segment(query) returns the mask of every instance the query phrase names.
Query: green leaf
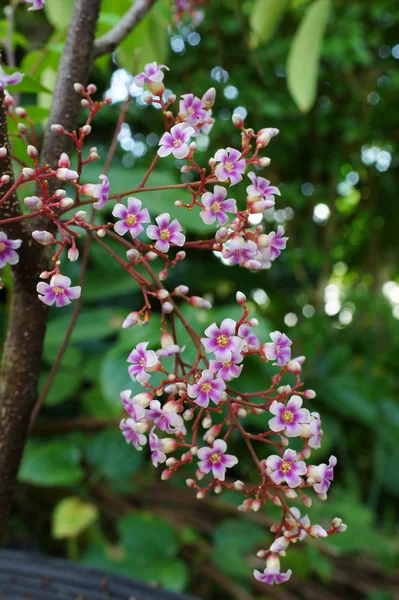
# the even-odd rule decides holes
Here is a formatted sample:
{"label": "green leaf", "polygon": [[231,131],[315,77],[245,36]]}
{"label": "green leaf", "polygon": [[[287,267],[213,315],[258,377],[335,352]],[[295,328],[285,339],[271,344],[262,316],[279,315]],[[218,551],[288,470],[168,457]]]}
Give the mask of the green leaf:
{"label": "green leaf", "polygon": [[301,111],[306,112],[311,108],[315,100],[317,88],[318,71],[322,42],[331,7],[331,0],[315,0],[307,9],[300,25],[291,44],[287,64],[287,82],[288,88],[294,100]]}
{"label": "green leaf", "polygon": [[214,531],[214,545],[212,553],[212,560],[216,567],[228,575],[236,578],[245,578],[251,575],[252,568],[246,560],[246,556],[252,553],[255,545],[264,541],[264,530],[256,524],[232,519],[228,519],[217,525]]}
{"label": "green leaf", "polygon": [[44,10],[47,17],[50,23],[57,29],[61,29],[68,28],[72,16],[74,4],[74,0],[53,0],[45,4]]}
{"label": "green leaf", "polygon": [[[71,337],[71,342],[85,342],[91,340],[98,340],[103,339],[119,331],[123,321],[123,317],[119,310],[115,309],[101,308],[97,309],[85,309],[80,314]],[[45,342],[46,346],[57,347],[61,344],[70,320],[70,314],[51,320],[47,328]]]}
{"label": "green leaf", "polygon": [[178,540],[176,532],[172,526],[165,520],[149,512],[136,512],[120,519],[118,523],[118,528],[123,545],[131,556],[133,558],[142,562],[146,562],[152,559],[156,561],[158,557],[163,557],[163,561],[174,557],[178,551]]}
{"label": "green leaf", "polygon": [[[46,406],[53,406],[58,404],[73,397],[79,389],[82,379],[82,373],[78,369],[69,371],[60,369],[55,376],[50,389],[46,396],[45,403]],[[47,379],[48,373],[46,372],[41,374],[39,388],[40,390]]]}
{"label": "green leaf", "polygon": [[56,441],[51,441],[41,442],[31,441],[27,444],[19,472],[19,479],[24,482],[40,486],[66,486],[73,485],[80,482],[83,476],[83,471],[79,464],[81,452],[79,446],[70,438],[61,438]]}
{"label": "green leaf", "polygon": [[256,0],[255,4],[252,10],[249,23],[250,23],[250,45],[255,48],[260,44],[265,44],[270,40],[279,24],[289,4],[289,0]]}
{"label": "green leaf", "polygon": [[98,516],[98,511],[97,507],[90,503],[84,502],[79,498],[73,496],[64,498],[55,506],[52,517],[52,535],[55,539],[74,538],[78,536],[93,523],[95,522]]}
{"label": "green leaf", "polygon": [[[12,86],[13,92],[28,93],[45,93],[50,94],[51,92],[50,90],[37,80],[30,76],[25,74],[20,83],[16,85]],[[7,67],[4,67],[4,72],[11,73],[15,71],[15,69],[11,69]]]}
{"label": "green leaf", "polygon": [[88,464],[95,469],[95,473],[110,480],[130,477],[134,473],[141,467],[143,460],[143,453],[137,450],[126,442],[118,428],[103,431],[91,437],[86,447],[85,456]]}

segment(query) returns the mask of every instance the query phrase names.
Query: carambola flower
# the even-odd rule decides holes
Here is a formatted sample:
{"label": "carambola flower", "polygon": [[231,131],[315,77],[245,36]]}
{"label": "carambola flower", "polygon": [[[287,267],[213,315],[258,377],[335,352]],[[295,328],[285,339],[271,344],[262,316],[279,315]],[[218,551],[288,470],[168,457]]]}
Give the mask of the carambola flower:
{"label": "carambola flower", "polygon": [[22,239],[11,240],[13,239],[8,239],[8,237],[5,233],[0,231],[0,268],[3,268],[7,264],[14,265],[19,262],[19,255],[15,250],[19,249],[22,243]]}
{"label": "carambola flower", "polygon": [[270,455],[266,461],[267,471],[271,479],[276,485],[280,485],[285,480],[289,487],[294,488],[299,486],[302,481],[301,475],[305,475],[307,470],[305,462],[297,460],[297,453],[293,450],[289,449],[284,452],[283,458],[277,455]]}
{"label": "carambola flower", "polygon": [[166,455],[163,450],[162,440],[157,436],[153,428],[149,435],[149,442],[151,453],[151,459],[154,466],[156,467],[160,464],[164,463],[166,460]]}
{"label": "carambola flower", "polygon": [[[324,463],[321,464],[316,467],[317,471],[313,475],[313,470],[311,473],[311,477],[317,482],[313,484],[314,490],[319,494],[326,494],[334,478],[334,474],[333,472],[334,468],[337,463],[337,458],[332,455],[329,460],[328,465]],[[309,467],[308,469],[313,469],[313,467]]]}
{"label": "carambola flower", "polygon": [[271,206],[275,205],[274,204],[274,199],[273,195],[281,195],[281,194],[278,188],[274,186],[270,186],[270,181],[262,177],[258,176],[253,172],[249,172],[248,176],[251,180],[252,184],[246,188],[247,193],[251,196],[258,197],[264,197],[272,201]]}
{"label": "carambola flower", "polygon": [[242,180],[242,175],[245,171],[245,165],[246,167],[245,159],[241,159],[241,153],[233,148],[229,147],[226,149],[219,149],[214,156],[214,160],[219,163],[215,169],[215,176],[221,181],[230,180],[230,185],[234,185]]}
{"label": "carambola flower", "polygon": [[39,295],[39,299],[44,303],[51,306],[55,303],[57,307],[65,306],[70,304],[71,300],[79,298],[81,294],[81,286],[71,286],[71,279],[62,275],[54,275],[51,279],[49,284],[43,282],[39,282],[36,289]]}
{"label": "carambola flower", "polygon": [[22,73],[16,72],[9,74],[5,73],[1,67],[0,65],[0,92],[4,90],[7,85],[16,85],[22,81],[23,75]]}
{"label": "carambola flower", "polygon": [[261,572],[258,570],[253,570],[254,577],[259,581],[270,585],[277,584],[285,583],[291,576],[292,572],[293,571],[289,570],[285,573],[280,573],[280,562],[278,556],[274,554],[270,554],[267,559],[265,571]]}
{"label": "carambola flower", "polygon": [[257,336],[253,332],[253,328],[247,323],[243,323],[240,327],[238,331],[238,335],[245,341],[243,348],[246,352],[250,348],[255,350],[260,348],[260,342]]}
{"label": "carambola flower", "polygon": [[207,353],[215,353],[216,360],[223,362],[229,362],[231,359],[232,353],[239,354],[244,344],[244,340],[235,335],[236,323],[233,319],[227,318],[222,321],[220,328],[214,323],[208,327],[205,331],[206,338],[201,338],[201,341]]}
{"label": "carambola flower", "polygon": [[200,99],[190,92],[189,94],[182,95],[179,105],[179,115],[184,121],[190,125],[195,126],[199,123],[203,123],[206,117],[206,113],[207,113],[205,105]]}
{"label": "carambola flower", "polygon": [[125,410],[134,421],[137,422],[145,420],[146,413],[144,408],[142,405],[135,397],[131,398],[132,390],[125,390],[120,393],[120,397],[124,405]]}
{"label": "carambola flower", "polygon": [[225,381],[230,381],[231,379],[239,377],[244,366],[237,363],[242,362],[243,358],[242,354],[232,353],[230,361],[226,362],[215,360],[211,360],[209,366],[211,372],[216,374],[216,377],[220,377]]}
{"label": "carambola flower", "polygon": [[177,219],[170,222],[171,217],[168,213],[164,213],[155,218],[158,225],[150,225],[147,229],[147,234],[149,238],[156,241],[154,246],[159,252],[167,253],[171,243],[179,246],[183,246],[185,242],[185,236],[181,233],[183,229]]}
{"label": "carambola flower", "polygon": [[284,334],[278,331],[274,331],[270,335],[272,342],[264,344],[266,357],[269,360],[276,360],[277,362],[272,364],[276,364],[279,366],[285,366],[289,361],[291,357],[291,349],[292,341]]}
{"label": "carambola flower", "polygon": [[110,186],[108,178],[105,174],[98,176],[102,183],[94,185],[92,197],[99,199],[96,203],[93,203],[93,207],[98,210],[102,209],[105,205],[108,199],[110,190]]}
{"label": "carambola flower", "polygon": [[200,216],[204,223],[211,224],[217,219],[220,226],[225,225],[229,219],[225,212],[234,213],[238,212],[235,199],[226,199],[227,191],[224,187],[216,185],[215,184],[213,193],[207,192],[201,197],[201,202],[205,208],[200,212]]}
{"label": "carambola flower", "polygon": [[281,254],[281,250],[285,249],[288,237],[284,237],[284,228],[280,225],[278,228],[277,232],[272,231],[268,235],[267,249],[269,250],[270,260],[274,260]]}
{"label": "carambola flower", "polygon": [[150,218],[148,210],[146,208],[142,209],[142,202],[138,199],[134,197],[129,197],[127,201],[128,207],[118,202],[114,207],[112,213],[114,217],[121,219],[114,224],[114,229],[118,234],[122,236],[129,232],[132,238],[136,238],[144,229],[141,223],[150,223]]}
{"label": "carambola flower", "polygon": [[200,460],[198,464],[200,470],[206,474],[212,471],[214,477],[220,481],[224,481],[225,477],[226,469],[235,466],[238,462],[237,456],[226,454],[227,445],[224,440],[219,439],[215,440],[212,447],[203,447],[199,449],[197,455]]}
{"label": "carambola flower", "polygon": [[172,410],[167,410],[168,407],[162,407],[160,402],[158,400],[154,400],[150,402],[149,409],[146,410],[146,418],[153,421],[156,426],[160,429],[169,433],[176,433],[177,430],[179,430],[182,424],[182,420],[180,416]]}
{"label": "carambola flower", "polygon": [[243,264],[256,258],[258,251],[256,243],[251,240],[246,241],[241,235],[234,235],[228,243],[228,246],[223,246],[222,252],[222,256],[229,261],[229,264]]}
{"label": "carambola flower", "polygon": [[138,87],[143,87],[144,83],[150,84],[151,83],[158,83],[162,81],[164,77],[164,72],[163,74],[162,69],[170,69],[165,65],[162,64],[158,65],[155,61],[150,63],[149,63],[144,66],[144,72],[137,74],[134,78],[134,82]]}
{"label": "carambola flower", "polygon": [[189,147],[190,137],[195,134],[195,130],[189,125],[185,123],[179,123],[171,128],[170,132],[164,132],[159,142],[158,156],[163,157],[167,156],[172,153],[175,158],[179,159],[183,159],[188,155],[190,151]]}
{"label": "carambola flower", "polygon": [[146,373],[148,369],[156,365],[158,361],[156,354],[153,350],[147,350],[148,342],[141,342],[131,352],[128,357],[127,362],[132,363],[128,370],[129,374],[133,381],[137,379],[142,385],[150,380],[150,374]]}
{"label": "carambola flower", "polygon": [[204,408],[208,407],[210,399],[217,406],[226,387],[225,382],[220,377],[214,378],[213,373],[209,370],[204,370],[200,378],[197,383],[187,385],[187,392],[189,397],[194,399],[195,403]]}
{"label": "carambola flower", "polygon": [[136,423],[131,417],[126,419],[122,419],[120,423],[120,428],[125,439],[127,443],[132,443],[136,449],[140,451],[142,450],[142,446],[146,444],[147,440],[144,434],[148,427],[147,423]]}
{"label": "carambola flower", "polygon": [[275,400],[270,406],[269,411],[276,416],[269,420],[269,425],[270,429],[275,432],[283,432],[288,437],[296,437],[301,434],[301,423],[309,423],[310,419],[310,415],[309,410],[302,408],[302,398],[297,395],[293,395],[286,405]]}

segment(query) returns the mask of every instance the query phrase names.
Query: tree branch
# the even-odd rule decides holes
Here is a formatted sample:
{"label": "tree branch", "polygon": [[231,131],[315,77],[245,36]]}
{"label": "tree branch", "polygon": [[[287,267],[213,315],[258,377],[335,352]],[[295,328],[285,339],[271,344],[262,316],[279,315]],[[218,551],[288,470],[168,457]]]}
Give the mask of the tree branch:
{"label": "tree branch", "polygon": [[156,0],[137,0],[131,8],[124,16],[118,24],[105,34],[96,40],[94,46],[94,57],[97,58],[107,53],[111,53],[115,50],[119,43],[123,41],[140,22],[152,7]]}

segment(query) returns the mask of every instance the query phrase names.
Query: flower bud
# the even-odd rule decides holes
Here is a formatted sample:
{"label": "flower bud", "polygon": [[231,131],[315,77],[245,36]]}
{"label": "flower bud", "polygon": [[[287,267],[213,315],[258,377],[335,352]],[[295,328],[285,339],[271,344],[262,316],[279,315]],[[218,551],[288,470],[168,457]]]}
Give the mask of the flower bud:
{"label": "flower bud", "polygon": [[9,184],[11,179],[9,175],[3,175],[0,180],[0,184],[2,185],[6,185]]}
{"label": "flower bud", "polygon": [[15,112],[19,119],[20,118],[25,118],[27,117],[27,113],[25,109],[22,107],[16,107],[15,110]]}
{"label": "flower bud", "polygon": [[245,295],[242,292],[238,291],[237,291],[236,295],[236,299],[237,303],[241,304],[241,305],[246,303],[247,299]]}
{"label": "flower bud", "polygon": [[255,327],[259,325],[259,320],[253,317],[248,320],[248,323],[250,327]]}
{"label": "flower bud", "polygon": [[215,237],[216,241],[220,242],[224,242],[227,239],[228,235],[228,229],[225,227],[223,227],[217,231],[215,235]]}
{"label": "flower bud", "polygon": [[152,82],[152,81],[148,83],[148,87],[151,92],[155,96],[162,96],[165,90],[165,86],[162,81],[160,82]]}
{"label": "flower bud", "polygon": [[178,462],[176,458],[172,457],[168,458],[165,463],[167,465],[165,466],[171,467],[175,466],[177,463]]}
{"label": "flower bud", "polygon": [[82,222],[86,219],[87,213],[86,211],[80,210],[81,211],[77,211],[74,215],[74,220],[77,222]]}
{"label": "flower bud", "polygon": [[[165,300],[169,295],[169,294],[168,290],[164,289],[161,289],[156,292],[156,297],[160,300]],[[170,342],[173,343],[173,342],[174,341]]]}
{"label": "flower bud", "polygon": [[80,94],[84,93],[85,89],[83,85],[80,83],[77,82],[73,84],[74,89],[76,93]]}
{"label": "flower bud", "polygon": [[149,392],[140,392],[139,394],[135,395],[133,399],[138,402],[140,403],[143,408],[147,408],[152,400],[153,400],[153,395]]}
{"label": "flower bud", "polygon": [[190,165],[186,165],[186,164],[182,166],[180,170],[183,173],[188,173],[191,169]]}
{"label": "flower bud", "polygon": [[159,273],[159,280],[162,281],[166,280],[168,276],[168,270],[166,269],[162,269]]}
{"label": "flower bud", "polygon": [[285,492],[284,491],[286,497],[290,499],[293,499],[297,497],[297,493],[292,489],[286,489]]}
{"label": "flower bud", "polygon": [[93,84],[92,83],[87,86],[87,92],[89,95],[93,94],[97,91],[97,87]]}
{"label": "flower bud", "polygon": [[261,503],[259,501],[255,500],[254,500],[251,506],[252,511],[257,512],[259,511],[261,507]]}
{"label": "flower bud", "polygon": [[176,262],[182,261],[184,260],[186,256],[186,252],[184,251],[178,251],[175,257]]}
{"label": "flower bud", "polygon": [[19,123],[17,125],[17,129],[22,133],[26,133],[28,130],[27,126],[25,124]]}
{"label": "flower bud", "polygon": [[189,303],[193,306],[201,308],[210,309],[212,308],[212,304],[208,301],[200,297],[196,296],[192,296],[189,300]]}
{"label": "flower bud", "polygon": [[38,156],[38,150],[32,145],[28,145],[27,149],[27,153],[30,158],[37,158]]}
{"label": "flower bud", "polygon": [[82,135],[86,136],[90,134],[92,129],[90,125],[84,125],[81,129],[81,131]]}
{"label": "flower bud", "polygon": [[184,411],[183,415],[183,419],[186,421],[191,421],[194,416],[194,412],[192,409],[188,409]]}
{"label": "flower bud", "polygon": [[207,416],[203,419],[202,424],[203,428],[205,429],[209,429],[212,425],[212,418],[209,416]]}
{"label": "flower bud", "polygon": [[186,479],[186,481],[185,482],[188,488],[192,489],[196,487],[196,483],[194,479]]}
{"label": "flower bud", "polygon": [[171,478],[173,474],[168,468],[161,473],[161,480],[165,481]]}
{"label": "flower bud", "polygon": [[137,324],[139,320],[139,316],[137,312],[133,311],[126,317],[122,324],[122,328],[129,328]]}
{"label": "flower bud", "polygon": [[130,261],[136,261],[139,257],[140,256],[138,251],[135,249],[129,249],[126,253],[127,259]]}
{"label": "flower bud", "polygon": [[267,568],[270,569],[272,568],[278,570],[276,571],[280,571],[280,561],[277,555],[275,554],[271,554],[267,557],[266,562]]}
{"label": "flower bud", "polygon": [[43,271],[43,273],[42,271],[39,277],[43,279],[47,279],[49,276],[50,278],[51,272],[47,271]]}
{"label": "flower bud", "polygon": [[206,495],[204,491],[200,491],[196,494],[196,498],[199,500],[203,499],[204,497],[205,499],[205,495]]}
{"label": "flower bud", "polygon": [[79,256],[79,252],[77,248],[75,247],[71,247],[68,251],[68,258],[71,262],[75,262],[78,258]]}
{"label": "flower bud", "polygon": [[189,290],[188,286],[184,285],[178,285],[174,290],[174,294],[177,296],[186,296],[189,291]]}
{"label": "flower bud", "polygon": [[289,361],[286,367],[287,371],[288,371],[295,374],[299,374],[302,370],[302,368],[300,364],[297,360],[292,360],[290,361]]}
{"label": "flower bud", "polygon": [[334,518],[332,522],[332,526],[336,532],[337,532],[341,533],[346,531],[347,529],[347,525],[344,523],[343,522],[341,518]]}
{"label": "flower bud", "polygon": [[288,547],[290,542],[283,536],[281,536],[274,541],[270,547],[269,551],[278,553],[283,551]]}
{"label": "flower bud", "polygon": [[216,90],[214,87],[210,87],[205,93],[202,98],[202,101],[208,109],[212,108],[214,104],[216,97]]}
{"label": "flower bud", "polygon": [[169,314],[173,312],[174,308],[173,304],[170,302],[166,302],[162,304],[162,309],[165,314]]}
{"label": "flower bud", "polygon": [[304,397],[307,399],[314,399],[316,396],[316,392],[313,390],[309,389],[304,391]]}
{"label": "flower bud", "polygon": [[234,482],[234,486],[235,490],[240,491],[244,491],[245,489],[245,485],[242,481],[238,480]]}
{"label": "flower bud", "polygon": [[67,197],[60,199],[60,206],[65,209],[69,208],[74,204],[74,200],[71,198]]}
{"label": "flower bud", "polygon": [[50,232],[44,231],[35,230],[32,234],[32,237],[39,243],[45,246],[47,246],[53,244],[55,238],[54,237]]}
{"label": "flower bud", "polygon": [[56,171],[56,176],[59,180],[64,181],[73,181],[78,179],[79,177],[78,173],[76,171],[68,169],[69,168],[58,168]]}
{"label": "flower bud", "polygon": [[238,113],[234,113],[232,116],[232,121],[234,126],[238,128],[242,128],[244,125],[244,121],[243,117],[239,114]]}
{"label": "flower bud", "polygon": [[272,138],[279,134],[279,130],[275,128],[264,128],[259,131],[257,136],[256,143],[258,146],[262,147],[262,148],[267,146]]}
{"label": "flower bud", "polygon": [[51,126],[51,130],[54,134],[55,133],[61,134],[65,132],[65,130],[63,126],[59,124],[54,124]]}
{"label": "flower bud", "polygon": [[90,106],[90,102],[85,98],[81,100],[81,106],[84,108],[89,108]]}
{"label": "flower bud", "polygon": [[103,100],[104,104],[109,105],[113,104],[112,103],[112,98],[108,96],[105,96]]}
{"label": "flower bud", "polygon": [[311,526],[308,532],[310,536],[317,538],[321,537],[323,538],[328,536],[327,532],[319,525],[316,524]]}
{"label": "flower bud", "polygon": [[36,196],[32,196],[30,197],[26,197],[24,200],[25,205],[29,208],[33,210],[34,209],[39,210],[42,208],[43,204],[42,200],[38,197]]}
{"label": "flower bud", "polygon": [[266,157],[262,157],[258,159],[258,166],[262,168],[269,166],[271,161],[270,158]]}
{"label": "flower bud", "polygon": [[23,168],[22,171],[23,175],[27,178],[31,178],[35,175],[35,171],[33,169],[29,168]]}
{"label": "flower bud", "polygon": [[174,203],[175,207],[179,207],[178,208],[183,206],[183,202],[179,200],[176,200]]}
{"label": "flower bud", "polygon": [[102,228],[97,230],[97,235],[100,239],[101,238],[105,237],[106,233],[106,230]]}
{"label": "flower bud", "polygon": [[158,258],[158,255],[154,252],[150,251],[145,254],[145,258],[148,262],[152,262]]}
{"label": "flower bud", "polygon": [[308,496],[303,496],[302,499],[303,504],[308,508],[310,508],[312,505],[312,498]]}
{"label": "flower bud", "polygon": [[69,168],[70,166],[70,160],[68,154],[67,155],[64,151],[63,154],[62,152],[58,161],[58,166],[61,168]]}
{"label": "flower bud", "polygon": [[0,159],[3,158],[5,158],[7,155],[7,148],[5,147],[0,147]]}

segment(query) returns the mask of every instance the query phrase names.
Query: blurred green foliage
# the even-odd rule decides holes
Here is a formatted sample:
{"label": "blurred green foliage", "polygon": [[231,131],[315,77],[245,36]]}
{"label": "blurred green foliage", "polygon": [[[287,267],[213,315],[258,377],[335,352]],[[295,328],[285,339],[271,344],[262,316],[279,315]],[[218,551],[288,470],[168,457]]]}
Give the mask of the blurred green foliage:
{"label": "blurred green foliage", "polygon": [[[212,85],[216,86],[215,124],[208,147],[200,155],[204,165],[218,148],[239,145],[239,135],[229,120],[233,111],[245,109],[247,127],[277,126],[282,133],[270,145],[271,164],[265,175],[282,190],[275,214],[268,215],[270,229],[283,222],[290,237],[287,249],[268,272],[249,273],[237,267],[226,267],[212,254],[195,251],[169,274],[168,287],[187,283],[192,294],[209,296],[215,304],[211,311],[186,310],[187,317],[199,332],[213,321],[234,315],[234,295],[238,288],[247,294],[261,323],[259,334],[264,339],[273,328],[286,331],[293,340],[295,355],[305,354],[304,381],[318,393],[310,407],[323,415],[324,443],[314,460],[324,461],[333,452],[339,459],[335,483],[327,503],[314,502],[314,519],[321,524],[338,515],[349,525],[348,534],[331,538],[331,553],[311,544],[291,554],[285,562],[303,580],[321,581],[335,589],[338,597],[360,597],[357,590],[338,587],[334,557],[340,551],[349,561],[365,555],[391,569],[398,565],[399,409],[397,365],[399,338],[397,173],[399,164],[397,127],[399,11],[395,1],[283,0],[216,0],[206,5],[204,21],[195,30],[191,24],[171,25],[168,1],[160,0],[135,32],[122,45],[113,58],[101,57],[92,74],[100,93],[110,89],[123,95],[124,84],[117,84],[122,68],[137,70],[150,59],[168,63],[171,68],[164,81],[177,95],[191,91],[200,96]],[[220,581],[210,585],[200,579],[203,560],[247,590],[254,559],[249,557],[266,536],[265,523],[232,512],[239,501],[233,493],[191,510],[178,504],[184,485],[173,481],[160,488],[146,450],[141,453],[126,445],[115,424],[122,413],[118,391],[133,386],[126,372],[126,355],[142,339],[156,346],[160,323],[155,313],[147,327],[122,332],[120,325],[127,313],[141,307],[140,290],[104,251],[92,243],[81,312],[73,337],[38,420],[60,423],[99,418],[110,426],[91,434],[74,431],[33,435],[25,451],[12,530],[15,539],[29,539],[51,553],[65,552],[64,542],[51,539],[49,522],[52,512],[60,530],[60,503],[69,499],[66,522],[74,510],[78,521],[86,506],[97,505],[100,517],[79,527],[78,556],[84,562],[163,584],[172,589],[193,591],[204,598],[220,598]],[[47,118],[50,97],[46,90],[53,85],[73,0],[48,0],[44,14],[18,10],[15,44],[21,69],[28,73],[18,89],[31,115],[40,120]],[[162,127],[161,113],[133,99],[110,175],[114,192],[135,187],[151,162]],[[192,239],[200,239],[208,229],[194,212],[174,208],[174,201],[185,197],[170,191],[144,196],[152,216],[166,210],[179,218]],[[71,309],[52,310],[43,357],[43,384],[69,321]],[[98,116],[91,141],[105,158],[120,108],[117,102]],[[104,0],[99,26],[99,35],[113,26],[130,5],[129,0]],[[165,158],[149,179],[149,186],[180,182],[179,163]],[[240,382],[248,389],[262,389],[271,369],[249,363]],[[382,577],[364,597],[373,600],[393,598]],[[86,168],[86,180],[94,182],[102,170],[98,162]],[[253,469],[248,459],[237,470],[237,477],[250,479]],[[78,279],[79,263],[65,265],[68,275]],[[238,203],[245,197],[244,184],[233,187]],[[250,417],[255,430],[264,426],[261,418]],[[185,504],[195,505],[195,496],[183,496]],[[4,333],[8,299],[1,313]],[[238,439],[233,453],[243,452]],[[165,492],[165,506],[158,498]]]}

